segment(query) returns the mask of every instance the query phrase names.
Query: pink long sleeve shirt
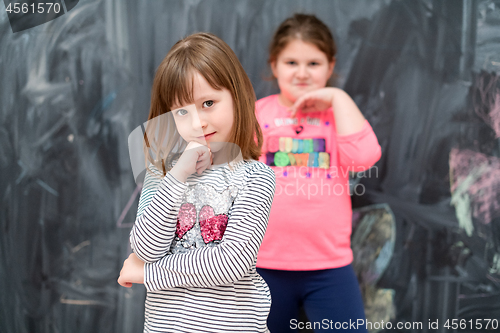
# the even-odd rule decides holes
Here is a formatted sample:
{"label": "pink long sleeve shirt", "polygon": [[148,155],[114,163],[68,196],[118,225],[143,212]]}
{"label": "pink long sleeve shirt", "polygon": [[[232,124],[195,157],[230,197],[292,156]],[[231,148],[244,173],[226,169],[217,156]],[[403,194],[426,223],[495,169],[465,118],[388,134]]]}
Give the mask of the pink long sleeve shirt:
{"label": "pink long sleeve shirt", "polygon": [[281,270],[316,270],[342,267],[351,263],[353,257],[350,245],[352,211],[349,187],[349,172],[367,171],[381,157],[381,148],[373,131],[367,120],[359,132],[347,135],[337,135],[333,110],[311,113],[294,118],[290,118],[290,114],[278,101],[278,95],[272,95],[256,101],[256,113],[264,135],[263,154],[259,161],[269,164],[276,174],[276,189],[266,233],[258,254],[257,267]]}

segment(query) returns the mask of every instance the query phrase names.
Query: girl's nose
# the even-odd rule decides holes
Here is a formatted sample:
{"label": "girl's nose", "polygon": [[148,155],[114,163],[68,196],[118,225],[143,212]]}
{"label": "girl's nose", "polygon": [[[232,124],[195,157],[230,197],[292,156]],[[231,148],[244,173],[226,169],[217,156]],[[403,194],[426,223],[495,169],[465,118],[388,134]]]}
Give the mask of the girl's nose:
{"label": "girl's nose", "polygon": [[197,126],[201,127],[201,129],[202,129],[206,128],[208,124],[208,120],[205,113],[202,111],[203,112],[198,111],[198,115]]}
{"label": "girl's nose", "polygon": [[307,66],[301,66],[303,65],[299,66],[298,67],[296,75],[299,78],[307,78],[308,74]]}

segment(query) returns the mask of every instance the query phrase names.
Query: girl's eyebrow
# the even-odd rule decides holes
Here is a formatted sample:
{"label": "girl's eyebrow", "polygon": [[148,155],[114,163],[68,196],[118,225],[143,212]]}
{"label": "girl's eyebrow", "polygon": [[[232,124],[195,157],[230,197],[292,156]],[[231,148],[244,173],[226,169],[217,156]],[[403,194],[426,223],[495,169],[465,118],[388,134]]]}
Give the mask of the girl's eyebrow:
{"label": "girl's eyebrow", "polygon": [[206,94],[201,96],[196,99],[196,101],[199,101],[204,100],[202,101],[213,99],[215,98],[214,94],[216,93],[208,93],[210,94]]}
{"label": "girl's eyebrow", "polygon": [[[283,61],[297,61],[297,58],[291,57],[284,57]],[[323,60],[319,58],[315,58],[313,59],[308,59],[305,61],[312,62],[320,62]]]}

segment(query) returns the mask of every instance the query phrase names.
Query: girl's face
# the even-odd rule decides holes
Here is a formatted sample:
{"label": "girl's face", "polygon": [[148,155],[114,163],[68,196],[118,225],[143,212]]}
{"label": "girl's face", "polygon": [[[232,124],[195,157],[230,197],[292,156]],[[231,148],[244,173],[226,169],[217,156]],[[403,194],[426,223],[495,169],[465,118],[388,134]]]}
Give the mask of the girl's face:
{"label": "girl's face", "polygon": [[305,42],[299,39],[295,39],[287,44],[287,45],[279,54],[275,62],[271,63],[271,68],[273,73],[277,80],[280,90],[280,102],[285,106],[289,107],[304,93],[325,87],[329,78],[331,77],[335,63],[335,59],[327,59],[326,54],[313,44]]}
{"label": "girl's face", "polygon": [[208,143],[224,142],[228,142],[234,119],[233,99],[229,90],[222,88],[222,90],[217,90],[212,87],[201,74],[195,72],[193,76],[193,93],[194,105],[174,106],[172,110],[175,123],[178,131],[183,139],[188,142],[194,141],[204,145]]}

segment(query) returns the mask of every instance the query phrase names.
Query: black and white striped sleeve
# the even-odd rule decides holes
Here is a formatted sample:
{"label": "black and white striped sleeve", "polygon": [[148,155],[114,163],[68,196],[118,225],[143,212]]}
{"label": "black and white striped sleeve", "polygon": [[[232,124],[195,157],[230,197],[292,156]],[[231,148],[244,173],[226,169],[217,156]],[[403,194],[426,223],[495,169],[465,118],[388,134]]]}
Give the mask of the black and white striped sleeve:
{"label": "black and white striped sleeve", "polygon": [[140,217],[144,211],[150,204],[154,195],[158,189],[163,176],[162,172],[161,174],[158,169],[151,165],[150,164],[150,169],[146,170],[145,178],[143,183],[142,188],[140,195],[140,198],[137,211],[136,219]]}
{"label": "black and white striped sleeve", "polygon": [[[146,263],[152,263],[157,261],[166,255],[170,248],[171,243],[175,236],[177,217],[183,195],[187,188],[187,184],[181,182],[168,172],[165,177],[161,180],[160,184],[153,197],[141,194],[139,207],[144,209],[140,215],[139,213],[130,234],[130,244],[136,256]],[[143,191],[152,191],[148,187],[147,181],[145,180]],[[146,201],[151,200],[149,204],[140,201]]]}
{"label": "black and white striped sleeve", "polygon": [[227,284],[237,281],[247,274],[255,262],[259,248],[265,233],[275,189],[275,175],[273,170],[266,166],[252,171],[248,177],[248,181],[245,187],[235,200],[225,233],[220,244],[214,247],[204,247],[184,253],[178,253],[166,256],[157,262],[145,265],[145,278],[144,283],[148,291],[164,290],[179,287],[207,287]]}

